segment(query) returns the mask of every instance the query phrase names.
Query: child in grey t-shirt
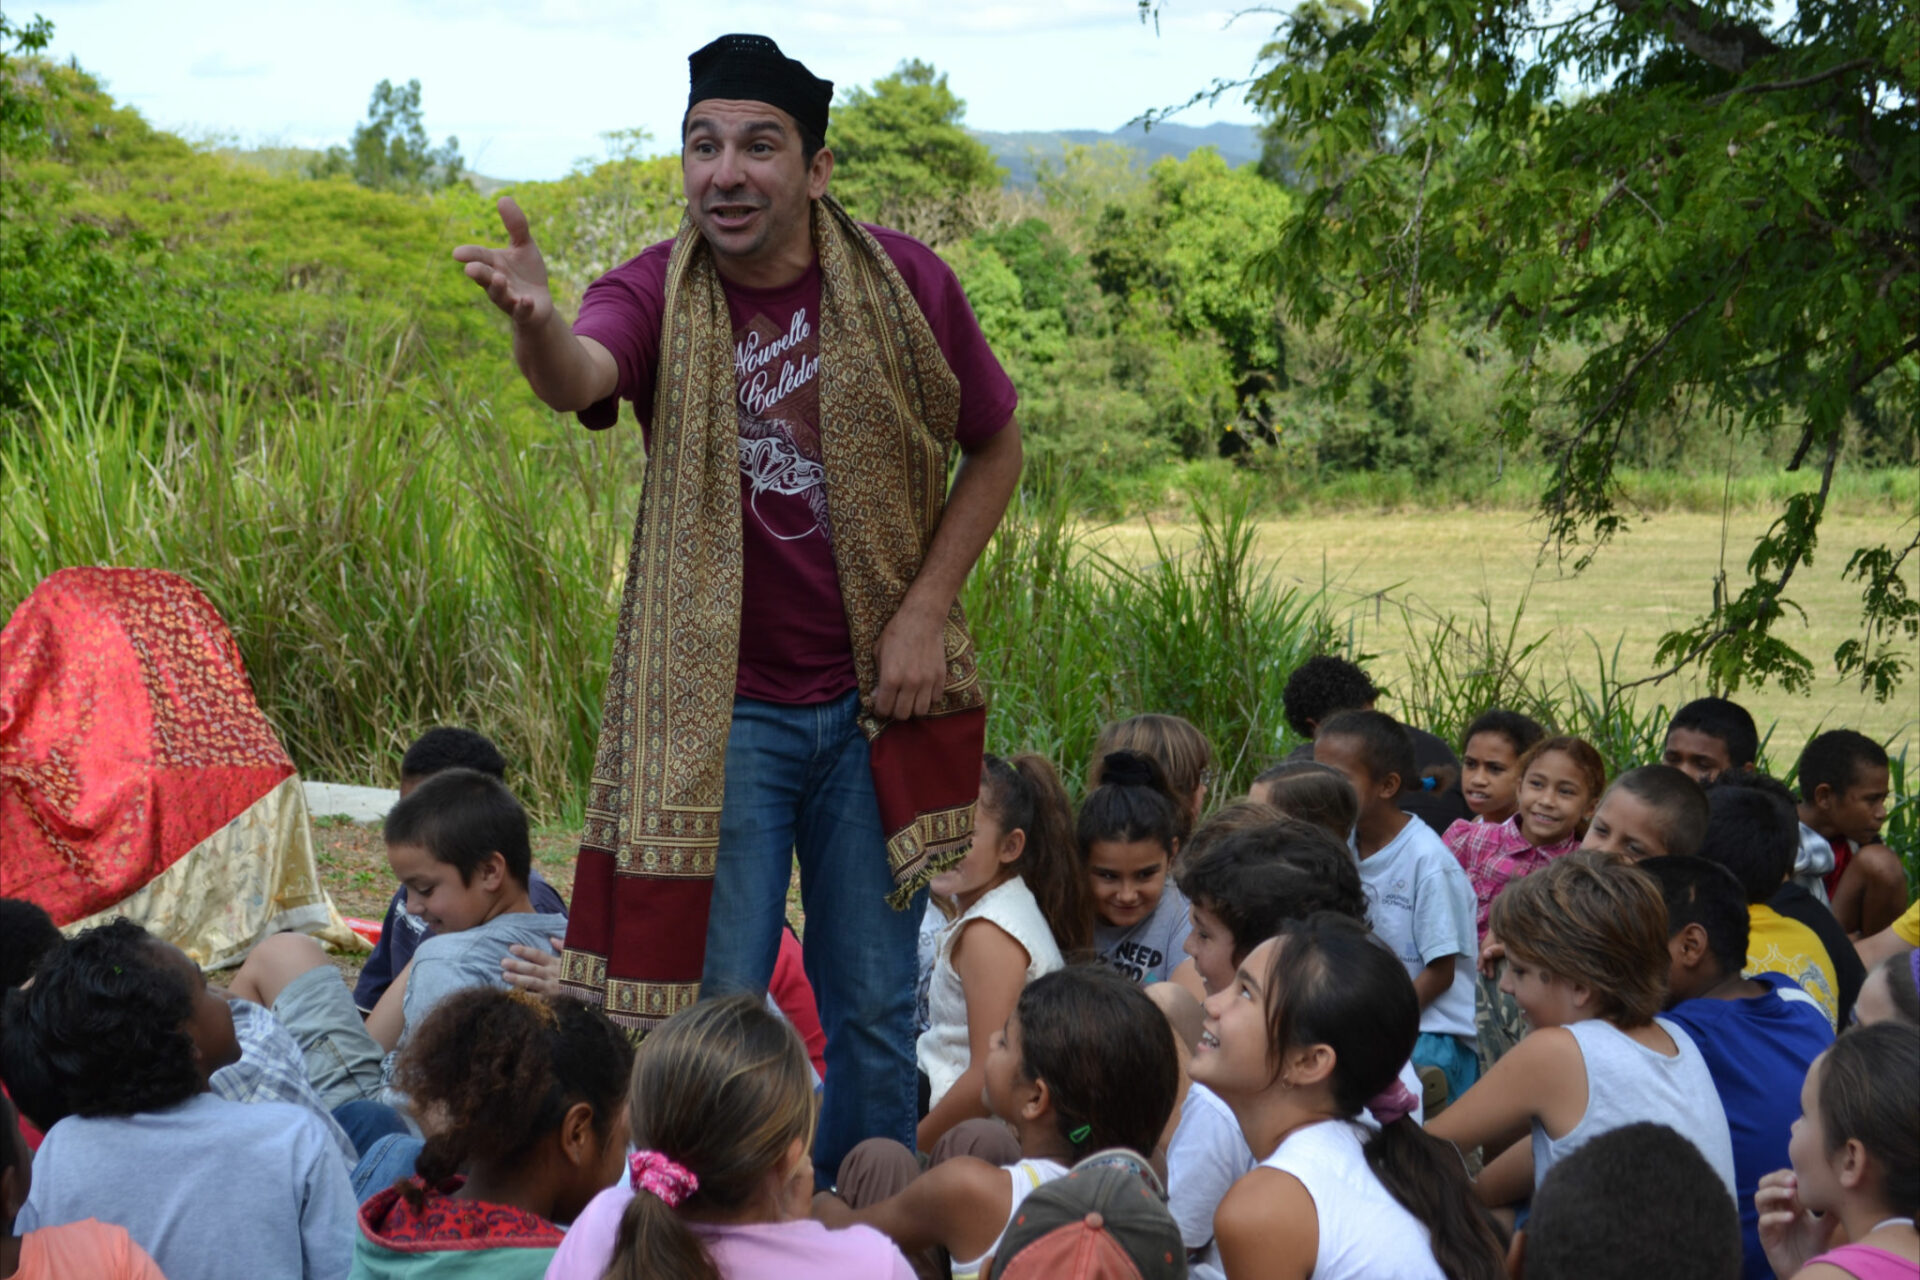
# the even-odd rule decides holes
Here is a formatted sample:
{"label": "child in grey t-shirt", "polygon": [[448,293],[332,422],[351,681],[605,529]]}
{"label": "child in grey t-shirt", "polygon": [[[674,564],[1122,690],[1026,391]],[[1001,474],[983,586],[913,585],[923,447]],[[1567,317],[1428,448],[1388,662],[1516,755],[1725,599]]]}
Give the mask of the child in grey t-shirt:
{"label": "child in grey t-shirt", "polygon": [[1172,861],[1178,849],[1183,810],[1169,790],[1159,762],[1142,752],[1122,751],[1108,754],[1101,762],[1101,783],[1083,801],[1075,828],[1095,910],[1093,941],[1100,958],[1142,986],[1167,979],[1181,961],[1183,945],[1190,930],[1187,901],[1171,882]]}

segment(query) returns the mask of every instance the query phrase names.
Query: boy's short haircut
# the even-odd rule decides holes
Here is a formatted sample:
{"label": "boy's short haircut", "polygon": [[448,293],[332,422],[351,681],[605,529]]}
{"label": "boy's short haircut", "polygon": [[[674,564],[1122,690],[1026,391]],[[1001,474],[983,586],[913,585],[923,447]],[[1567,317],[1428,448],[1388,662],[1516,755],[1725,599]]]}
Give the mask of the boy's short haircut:
{"label": "boy's short haircut", "polygon": [[1511,746],[1516,757],[1522,756],[1547,735],[1544,727],[1530,717],[1515,711],[1500,709],[1492,709],[1481,714],[1470,723],[1461,739],[1462,750],[1476,735],[1493,734],[1505,738]]}
{"label": "boy's short haircut", "polygon": [[1671,856],[1646,859],[1634,865],[1653,878],[1660,887],[1666,906],[1669,939],[1690,924],[1699,924],[1707,936],[1709,949],[1724,976],[1737,976],[1746,966],[1750,933],[1750,918],[1744,887],[1726,866],[1704,858]]}
{"label": "boy's short haircut", "polygon": [[1397,776],[1403,788],[1416,779],[1418,773],[1412,736],[1403,725],[1384,712],[1362,710],[1340,712],[1320,725],[1320,736],[1350,738],[1361,744],[1361,758],[1373,780],[1378,783],[1390,774]]}
{"label": "boy's short haircut", "polygon": [[442,771],[455,768],[470,769],[503,781],[507,762],[493,742],[474,730],[456,727],[436,727],[426,731],[409,746],[402,759],[400,773],[403,778],[424,779]]}
{"label": "boy's short haircut", "polygon": [[1800,800],[1811,805],[1817,787],[1826,784],[1838,797],[1857,784],[1861,771],[1867,768],[1888,768],[1889,756],[1880,744],[1856,731],[1839,729],[1822,733],[1811,740],[1801,754],[1796,770]]}
{"label": "boy's short haircut", "polygon": [[1617,777],[1611,785],[1626,791],[1660,813],[1663,820],[1666,852],[1672,856],[1692,856],[1697,854],[1705,837],[1709,816],[1709,807],[1704,791],[1694,779],[1677,768],[1662,764],[1653,764],[1628,770]]}
{"label": "boy's short haircut", "polygon": [[1769,787],[1760,782],[1761,775],[1717,782],[1707,790],[1709,822],[1698,856],[1727,867],[1740,882],[1750,905],[1764,903],[1776,893],[1792,871],[1799,848],[1799,819],[1779,784]]}
{"label": "boy's short haircut", "polygon": [[1685,704],[1674,714],[1667,731],[1668,737],[1677,729],[1692,730],[1721,741],[1725,746],[1730,764],[1737,769],[1755,764],[1759,745],[1758,728],[1750,713],[1740,705],[1725,698],[1705,697]]}
{"label": "boy's short haircut", "polygon": [[1601,1134],[1552,1167],[1535,1193],[1524,1229],[1524,1273],[1528,1280],[1635,1280],[1684,1275],[1693,1280],[1734,1280],[1742,1274],[1742,1242],[1738,1211],[1719,1177],[1695,1145],[1667,1126],[1641,1121]]}
{"label": "boy's short haircut", "polygon": [[1664,902],[1656,882],[1615,857],[1575,851],[1507,885],[1492,903],[1488,931],[1499,936],[1509,955],[1558,978],[1584,985],[1592,992],[1595,1014],[1626,1027],[1645,1025],[1662,1009],[1670,961]]}
{"label": "boy's short haircut", "polygon": [[1283,716],[1298,737],[1313,738],[1315,723],[1324,728],[1326,720],[1335,713],[1371,707],[1380,693],[1362,669],[1353,663],[1335,656],[1323,655],[1308,659],[1290,674],[1282,693]]}
{"label": "boy's short haircut", "polygon": [[49,914],[37,904],[22,899],[0,898],[0,989],[9,989],[23,985],[33,974],[44,957],[63,942],[61,932]]}
{"label": "boy's short haircut", "polygon": [[1290,760],[1270,767],[1255,778],[1254,785],[1268,785],[1271,806],[1288,816],[1316,824],[1345,839],[1358,820],[1359,797],[1345,775],[1330,766],[1307,760]]}
{"label": "boy's short haircut", "polygon": [[1319,911],[1332,911],[1366,924],[1367,900],[1354,859],[1345,844],[1315,823],[1284,817],[1276,822],[1239,831],[1219,840],[1182,870],[1177,883],[1188,900],[1214,916],[1232,935],[1235,963],[1291,920],[1304,919]]}
{"label": "boy's short haircut", "polygon": [[420,846],[437,860],[457,867],[464,884],[471,883],[473,872],[494,852],[500,853],[513,880],[524,887],[529,881],[531,860],[528,816],[520,804],[499,779],[471,769],[457,768],[433,774],[389,812],[382,833],[386,844]]}

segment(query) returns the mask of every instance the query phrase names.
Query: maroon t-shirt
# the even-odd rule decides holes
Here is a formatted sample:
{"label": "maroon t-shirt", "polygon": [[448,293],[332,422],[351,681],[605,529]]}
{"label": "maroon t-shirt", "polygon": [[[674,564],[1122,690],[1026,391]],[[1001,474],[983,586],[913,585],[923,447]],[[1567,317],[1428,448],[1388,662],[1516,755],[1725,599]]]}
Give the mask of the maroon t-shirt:
{"label": "maroon t-shirt", "polygon": [[[831,700],[856,687],[851,644],[834,561],[820,438],[818,383],[820,276],[816,262],[799,280],[778,289],[753,289],[723,281],[734,328],[739,418],[743,547],[743,591],[737,693],[741,697],[802,706]],[[1018,397],[987,344],[956,277],[929,248],[898,232],[870,227],[913,293],[962,389],[956,440],[964,452],[977,448],[1010,422]],[[657,368],[665,277],[672,241],[650,247],[589,286],[572,330],[605,346],[620,369],[615,395],[578,414],[581,424],[599,430],[617,422],[619,400],[631,401],[644,432],[649,428]]]}

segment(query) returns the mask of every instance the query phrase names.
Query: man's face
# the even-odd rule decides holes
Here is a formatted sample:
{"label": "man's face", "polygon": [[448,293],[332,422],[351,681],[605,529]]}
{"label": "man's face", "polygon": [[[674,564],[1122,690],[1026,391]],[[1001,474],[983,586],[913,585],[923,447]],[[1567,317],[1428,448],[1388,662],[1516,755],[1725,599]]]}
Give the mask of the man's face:
{"label": "man's face", "polygon": [[824,194],[832,166],[831,152],[821,150],[810,165],[804,158],[798,125],[788,113],[764,103],[740,100],[710,99],[695,104],[687,120],[682,153],[683,183],[691,217],[713,251],[724,274],[734,275],[809,247],[811,200]]}
{"label": "man's face", "polygon": [[[1703,787],[1716,780],[1737,765],[1731,760],[1725,740],[1691,728],[1675,727],[1668,733],[1661,762],[1685,772]],[[1737,762],[1743,765],[1751,762]]]}

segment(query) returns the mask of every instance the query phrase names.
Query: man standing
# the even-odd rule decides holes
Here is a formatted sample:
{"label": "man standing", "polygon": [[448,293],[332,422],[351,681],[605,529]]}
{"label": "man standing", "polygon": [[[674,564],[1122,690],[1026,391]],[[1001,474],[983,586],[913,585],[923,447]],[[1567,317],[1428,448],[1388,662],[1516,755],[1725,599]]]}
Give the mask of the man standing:
{"label": "man standing", "polygon": [[[827,1036],[825,1093],[814,1162],[827,1181],[850,1146],[871,1135],[913,1142],[915,937],[927,879],[970,841],[984,737],[984,700],[956,595],[1016,487],[1022,457],[1012,385],[988,348],[951,270],[908,236],[855,223],[826,193],[834,159],[824,145],[832,88],[761,36],[726,35],[693,54],[682,158],[687,215],[677,235],[595,281],[571,327],[553,308],[543,262],[517,206],[501,200],[507,248],[460,247],[454,255],[513,322],[515,358],[537,396],[591,428],[612,426],[624,398],[647,432],[648,468],[617,631],[563,964],[566,984],[596,996],[626,1025],[648,1027],[707,992],[765,989],[774,964],[794,854],[801,866],[806,962]],[[948,461],[956,444],[964,456],[949,494]]]}

